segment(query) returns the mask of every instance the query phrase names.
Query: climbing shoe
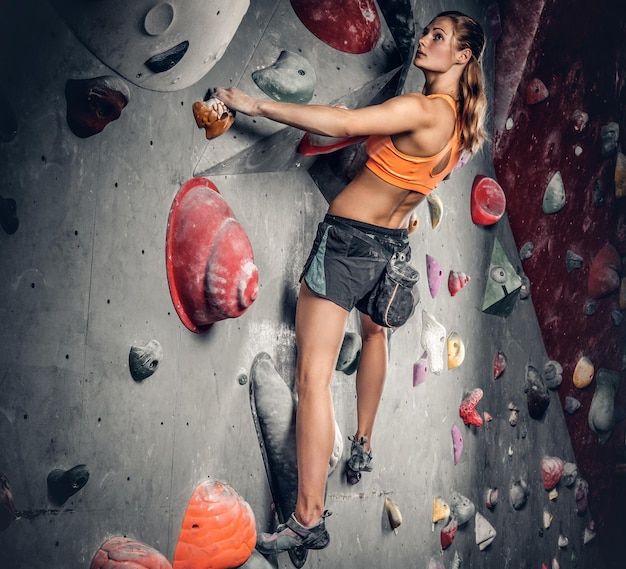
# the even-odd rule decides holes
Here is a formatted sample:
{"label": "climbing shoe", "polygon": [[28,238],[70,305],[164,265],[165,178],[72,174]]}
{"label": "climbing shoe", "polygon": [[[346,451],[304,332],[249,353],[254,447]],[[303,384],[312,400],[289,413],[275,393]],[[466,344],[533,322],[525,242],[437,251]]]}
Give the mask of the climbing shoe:
{"label": "climbing shoe", "polygon": [[347,482],[353,485],[359,482],[361,478],[361,472],[371,472],[372,468],[371,464],[372,460],[372,455],[371,450],[366,450],[364,446],[367,441],[367,437],[361,437],[357,442],[356,437],[352,436],[347,438],[352,441],[350,457],[347,462],[346,474]]}
{"label": "climbing shoe", "polygon": [[261,533],[257,540],[256,549],[264,555],[275,554],[299,547],[318,550],[327,547],[330,541],[330,537],[325,527],[325,518],[332,514],[326,509],[318,522],[313,526],[308,528],[301,525],[296,519],[293,513],[287,521],[287,522],[278,526],[275,532],[271,534],[265,533]]}

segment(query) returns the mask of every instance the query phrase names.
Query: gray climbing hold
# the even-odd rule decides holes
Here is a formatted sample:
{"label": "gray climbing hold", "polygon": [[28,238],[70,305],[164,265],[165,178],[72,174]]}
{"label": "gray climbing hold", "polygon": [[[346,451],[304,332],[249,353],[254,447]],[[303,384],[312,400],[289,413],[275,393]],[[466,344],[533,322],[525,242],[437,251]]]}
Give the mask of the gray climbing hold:
{"label": "gray climbing hold", "polygon": [[606,369],[599,369],[596,375],[596,385],[591,404],[589,409],[588,420],[589,427],[597,434],[600,444],[604,445],[610,437],[616,421],[615,416],[615,399],[620,383],[620,377],[618,372]]}
{"label": "gray climbing hold", "polygon": [[316,84],[316,74],[314,69],[307,59],[295,53],[288,51],[282,51],[275,63],[267,68],[252,72],[252,77],[258,87],[275,100],[279,101],[304,104],[309,102],[313,97]]}
{"label": "gray climbing hold", "polygon": [[153,339],[148,342],[145,346],[132,346],[129,353],[129,366],[131,375],[135,381],[141,382],[155,373],[163,356],[162,348],[159,342]]}
{"label": "gray climbing hold", "polygon": [[543,198],[543,212],[546,214],[554,214],[560,211],[564,207],[566,200],[566,196],[561,173],[557,171],[552,177],[547,186]]}
{"label": "gray climbing hold", "polygon": [[571,272],[581,267],[584,258],[570,250],[567,250],[566,255],[566,267],[568,272]]}

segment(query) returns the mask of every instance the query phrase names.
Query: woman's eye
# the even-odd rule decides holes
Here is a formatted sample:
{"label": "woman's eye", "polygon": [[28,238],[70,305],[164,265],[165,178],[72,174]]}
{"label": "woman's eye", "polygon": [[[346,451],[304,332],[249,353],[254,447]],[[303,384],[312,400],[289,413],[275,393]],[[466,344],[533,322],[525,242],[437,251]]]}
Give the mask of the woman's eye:
{"label": "woman's eye", "polygon": [[442,40],[443,38],[444,37],[440,34],[436,34],[435,37],[436,40]]}

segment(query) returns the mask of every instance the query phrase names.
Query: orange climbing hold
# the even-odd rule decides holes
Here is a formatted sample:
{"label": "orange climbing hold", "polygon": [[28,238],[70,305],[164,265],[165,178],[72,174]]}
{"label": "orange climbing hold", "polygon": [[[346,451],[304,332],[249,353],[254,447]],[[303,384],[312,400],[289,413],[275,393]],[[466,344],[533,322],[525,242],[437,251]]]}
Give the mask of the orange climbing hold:
{"label": "orange climbing hold", "polygon": [[254,515],[250,506],[230,485],[215,481],[205,481],[196,488],[191,498],[186,511],[174,556],[173,569],[230,569],[238,567],[247,561],[255,547],[256,541],[256,525]]}
{"label": "orange climbing hold", "polygon": [[440,496],[436,496],[433,501],[433,515],[432,520],[434,524],[441,520],[447,520],[450,516],[450,507],[448,503]]}
{"label": "orange climbing hold", "polygon": [[212,96],[209,100],[200,102],[194,102],[192,108],[195,120],[198,128],[204,128],[206,132],[206,139],[212,139],[218,137],[229,129],[235,121],[235,114],[218,98]]}
{"label": "orange climbing hold", "polygon": [[479,427],[483,425],[483,419],[480,414],[476,409],[476,406],[483,396],[483,392],[481,388],[476,388],[469,392],[461,404],[459,410],[459,414],[463,421],[467,425],[472,425]]}
{"label": "orange climbing hold", "polygon": [[588,358],[583,356],[578,360],[573,373],[573,382],[574,386],[580,389],[587,387],[593,379],[595,369],[593,363]]}
{"label": "orange climbing hold", "polygon": [[502,218],[506,208],[506,198],[503,190],[496,180],[483,175],[478,175],[475,178],[472,186],[470,208],[472,220],[475,224],[486,226],[494,224]]}

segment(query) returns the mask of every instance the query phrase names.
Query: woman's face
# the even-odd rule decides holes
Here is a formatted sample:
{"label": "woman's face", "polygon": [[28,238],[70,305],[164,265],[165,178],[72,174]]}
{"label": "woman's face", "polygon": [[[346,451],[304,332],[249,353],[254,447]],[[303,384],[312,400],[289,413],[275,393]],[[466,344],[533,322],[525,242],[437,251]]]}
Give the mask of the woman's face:
{"label": "woman's face", "polygon": [[455,56],[457,52],[453,24],[450,18],[435,18],[424,30],[422,36],[418,42],[418,48],[414,62],[417,67],[425,71],[444,72],[451,68],[456,63]]}

